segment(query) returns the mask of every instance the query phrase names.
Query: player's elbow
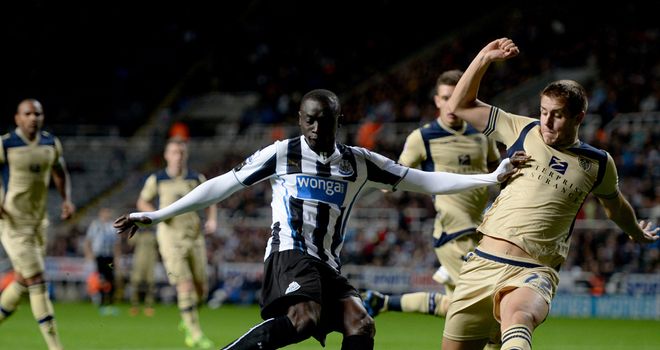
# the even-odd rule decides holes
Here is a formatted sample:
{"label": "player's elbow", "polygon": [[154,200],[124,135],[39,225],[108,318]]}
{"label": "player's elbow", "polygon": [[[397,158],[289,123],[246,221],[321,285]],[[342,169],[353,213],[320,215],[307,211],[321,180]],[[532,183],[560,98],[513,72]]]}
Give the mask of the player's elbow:
{"label": "player's elbow", "polygon": [[446,109],[447,114],[455,114],[461,109],[460,100],[457,98],[450,98],[447,102],[444,107],[444,109]]}
{"label": "player's elbow", "polygon": [[457,102],[453,104],[449,103],[446,105],[447,115],[451,116],[465,120],[469,115],[471,110],[475,107],[475,103],[467,103]]}
{"label": "player's elbow", "polygon": [[467,112],[475,108],[480,106],[482,104],[478,100],[474,99],[467,99],[455,98],[457,99],[450,98],[444,108],[446,109],[448,115],[452,114],[460,118]]}

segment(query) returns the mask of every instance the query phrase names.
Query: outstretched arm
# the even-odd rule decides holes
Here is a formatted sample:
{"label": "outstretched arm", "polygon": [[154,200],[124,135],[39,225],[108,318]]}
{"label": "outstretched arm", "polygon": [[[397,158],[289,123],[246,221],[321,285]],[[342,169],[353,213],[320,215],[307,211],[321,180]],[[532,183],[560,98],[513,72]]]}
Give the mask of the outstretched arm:
{"label": "outstretched arm", "polygon": [[236,178],[233,172],[228,172],[203,183],[178,200],[166,207],[155,211],[147,212],[137,212],[123,215],[115,221],[114,226],[120,234],[128,231],[129,237],[134,234],[139,226],[145,226],[157,223],[180,214],[205,208],[226,198],[243,187],[243,186]]}
{"label": "outstretched arm", "polygon": [[478,174],[472,175],[458,174],[443,172],[427,172],[414,169],[410,169],[397,188],[403,190],[423,193],[440,194],[449,194],[504,182],[516,174],[518,169],[524,166],[531,158],[522,151],[518,151],[510,158],[505,158],[494,172],[487,174]]}
{"label": "outstretched arm", "polygon": [[618,190],[616,197],[610,199],[597,197],[605,209],[606,215],[622,229],[627,234],[634,240],[640,243],[650,243],[659,239],[658,233],[660,228],[653,229],[653,224],[643,220],[638,223],[633,209],[629,203]]}
{"label": "outstretched arm", "polygon": [[505,60],[517,56],[519,52],[518,48],[512,40],[507,38],[501,38],[491,42],[482,49],[473,60],[457,84],[447,104],[448,112],[453,114],[466,121],[480,131],[486,130],[491,106],[478,100],[477,97],[481,81],[486,71],[492,62]]}

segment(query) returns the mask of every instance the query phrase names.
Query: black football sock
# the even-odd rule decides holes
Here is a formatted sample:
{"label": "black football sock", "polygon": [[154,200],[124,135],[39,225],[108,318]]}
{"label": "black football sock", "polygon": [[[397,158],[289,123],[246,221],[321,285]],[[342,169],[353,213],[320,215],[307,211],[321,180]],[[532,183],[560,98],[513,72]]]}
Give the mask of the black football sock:
{"label": "black football sock", "polygon": [[222,349],[241,350],[267,350],[276,349],[291,344],[299,342],[310,336],[302,336],[296,332],[296,330],[290,320],[287,316],[280,316],[280,317],[268,319],[252,328],[242,336],[226,346]]}
{"label": "black football sock", "polygon": [[374,339],[366,335],[355,335],[353,336],[348,336],[343,338],[341,350],[374,350]]}

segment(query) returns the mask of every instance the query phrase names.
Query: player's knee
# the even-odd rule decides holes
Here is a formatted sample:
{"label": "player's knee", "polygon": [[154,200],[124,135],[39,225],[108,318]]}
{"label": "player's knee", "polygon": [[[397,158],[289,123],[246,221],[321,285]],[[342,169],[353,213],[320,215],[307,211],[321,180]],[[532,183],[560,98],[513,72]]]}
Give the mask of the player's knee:
{"label": "player's knee", "polygon": [[202,284],[201,286],[196,289],[199,291],[200,297],[204,297],[208,296],[209,290],[208,286],[206,284]]}
{"label": "player's knee", "polygon": [[375,323],[372,317],[365,312],[353,313],[352,317],[348,317],[345,323],[346,331],[346,335],[364,335],[373,338],[375,335],[376,330],[375,327]]}
{"label": "player's knee", "polygon": [[541,324],[545,318],[538,315],[533,311],[521,310],[513,312],[512,323],[519,324],[532,325],[534,328]]}
{"label": "player's knee", "polygon": [[305,339],[313,335],[317,325],[317,321],[311,318],[298,318],[293,324],[297,334],[304,339]]}
{"label": "player's knee", "polygon": [[176,288],[178,293],[188,293],[192,292],[195,288],[193,283],[192,280],[181,280],[183,281],[179,281],[176,285]]}
{"label": "player's knee", "polygon": [[359,334],[365,335],[371,337],[369,338],[374,338],[376,332],[375,323],[372,317],[371,317],[367,315],[366,316],[363,320],[360,325],[359,332]]}
{"label": "player's knee", "polygon": [[29,286],[37,284],[44,283],[45,282],[42,273],[39,273],[35,275],[28,278],[25,278],[23,279],[24,283],[22,284]]}
{"label": "player's knee", "polygon": [[312,305],[305,303],[296,306],[289,310],[288,316],[293,326],[298,334],[305,339],[313,334],[316,329],[317,324],[320,322],[320,309]]}

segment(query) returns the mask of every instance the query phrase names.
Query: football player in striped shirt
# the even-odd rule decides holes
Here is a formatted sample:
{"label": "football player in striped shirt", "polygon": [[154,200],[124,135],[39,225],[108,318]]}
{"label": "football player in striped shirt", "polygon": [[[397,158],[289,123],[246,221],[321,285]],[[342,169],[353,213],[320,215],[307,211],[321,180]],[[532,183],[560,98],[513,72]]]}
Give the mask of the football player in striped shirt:
{"label": "football player in striped shirt", "polygon": [[496,171],[489,174],[467,175],[438,172],[425,172],[405,167],[389,159],[365,149],[337,143],[335,138],[341,112],[339,100],[330,90],[317,89],[304,95],[299,111],[300,137],[279,141],[256,152],[231,171],[203,183],[181,199],[158,211],[133,213],[119,217],[114,224],[119,233],[127,232],[130,236],[141,226],[153,224],[183,213],[205,207],[224,199],[236,191],[267,179],[272,186],[272,233],[266,246],[261,316],[265,320],[225,347],[225,349],[275,349],[313,337],[323,344],[328,333],[336,330],[343,334],[342,349],[373,349],[375,330],[373,319],[367,314],[357,291],[340,272],[340,253],[348,220],[357,199],[368,189],[406,190],[427,193],[452,193],[498,183],[513,175],[529,158],[521,152],[502,162]]}

